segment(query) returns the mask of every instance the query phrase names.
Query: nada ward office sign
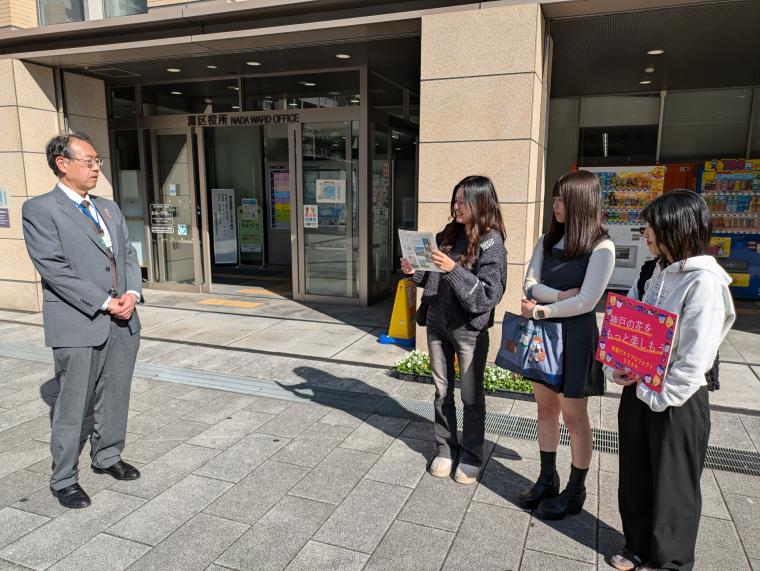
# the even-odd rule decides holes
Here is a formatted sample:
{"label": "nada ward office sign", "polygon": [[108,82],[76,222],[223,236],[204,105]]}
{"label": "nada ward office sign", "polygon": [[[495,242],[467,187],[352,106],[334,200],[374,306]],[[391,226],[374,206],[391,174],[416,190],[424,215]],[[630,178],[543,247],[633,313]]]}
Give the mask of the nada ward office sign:
{"label": "nada ward office sign", "polygon": [[300,118],[298,113],[281,113],[277,114],[269,113],[260,113],[252,112],[250,113],[216,113],[192,115],[187,115],[187,126],[193,127],[200,126],[226,126],[249,125],[258,125],[300,123]]}

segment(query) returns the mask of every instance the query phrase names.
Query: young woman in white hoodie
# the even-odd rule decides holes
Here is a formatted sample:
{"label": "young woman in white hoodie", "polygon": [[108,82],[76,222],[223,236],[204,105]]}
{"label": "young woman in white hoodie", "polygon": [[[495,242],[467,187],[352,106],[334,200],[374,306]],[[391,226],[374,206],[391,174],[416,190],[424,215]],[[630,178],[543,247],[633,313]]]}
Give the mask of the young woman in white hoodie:
{"label": "young woman in white hoodie", "polygon": [[[732,280],[707,251],[710,237],[710,214],[705,202],[696,192],[677,190],[661,195],[643,210],[642,217],[646,224],[644,235],[649,251],[661,260],[645,287],[642,301],[677,314],[679,318],[662,391],[658,393],[624,372],[604,367],[607,378],[624,387],[618,413],[619,429],[619,483],[618,498],[626,546],[610,558],[611,566],[621,570],[644,569],[692,569],[701,508],[700,480],[710,433],[710,415],[705,372],[710,369],[719,347],[736,317],[728,286]],[[627,295],[639,300],[635,283]]]}

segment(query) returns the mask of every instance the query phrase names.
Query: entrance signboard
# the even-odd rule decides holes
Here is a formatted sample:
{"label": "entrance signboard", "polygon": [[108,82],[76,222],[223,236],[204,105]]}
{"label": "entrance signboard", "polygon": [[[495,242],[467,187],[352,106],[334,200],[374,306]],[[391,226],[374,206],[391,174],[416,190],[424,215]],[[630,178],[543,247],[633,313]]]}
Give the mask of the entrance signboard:
{"label": "entrance signboard", "polygon": [[300,118],[298,113],[236,112],[238,113],[213,113],[205,114],[187,115],[187,126],[191,127],[200,126],[228,126],[251,125],[285,124],[292,123],[300,123]]}

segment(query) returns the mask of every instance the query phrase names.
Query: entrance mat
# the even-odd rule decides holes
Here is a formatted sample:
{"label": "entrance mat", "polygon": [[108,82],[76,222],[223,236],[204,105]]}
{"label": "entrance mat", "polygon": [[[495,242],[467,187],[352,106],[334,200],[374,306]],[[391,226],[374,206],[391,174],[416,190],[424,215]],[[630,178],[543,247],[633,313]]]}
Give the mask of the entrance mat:
{"label": "entrance mat", "polygon": [[261,303],[248,301],[236,300],[221,299],[213,298],[209,298],[198,302],[199,304],[229,307],[244,308],[253,308],[257,307],[261,305]]}

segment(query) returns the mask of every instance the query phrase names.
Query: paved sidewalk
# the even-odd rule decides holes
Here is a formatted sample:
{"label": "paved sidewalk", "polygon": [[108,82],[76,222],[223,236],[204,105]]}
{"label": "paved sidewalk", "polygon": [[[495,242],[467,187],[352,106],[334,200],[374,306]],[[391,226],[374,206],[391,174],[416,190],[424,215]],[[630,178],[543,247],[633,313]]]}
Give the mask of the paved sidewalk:
{"label": "paved sidewalk", "polygon": [[[307,569],[608,569],[603,557],[621,545],[620,523],[616,508],[617,456],[596,453],[588,480],[589,497],[582,515],[549,525],[516,506],[516,496],[539,471],[537,442],[488,434],[489,460],[478,485],[469,487],[429,476],[424,470],[433,453],[431,424],[427,420],[386,417],[310,401],[320,390],[348,396],[387,395],[410,402],[432,401],[432,386],[394,380],[376,368],[159,341],[143,341],[139,357],[140,370],[156,371],[156,377],[134,379],[125,458],[142,468],[141,480],[120,483],[89,470],[86,449],[81,462],[81,484],[93,497],[93,506],[84,510],[63,510],[47,489],[50,466],[48,409],[39,396],[40,385],[49,380],[53,367],[33,355],[45,355],[39,326],[0,322],[0,347],[28,346],[28,358],[0,357],[0,569],[190,570]],[[760,478],[708,469],[703,476],[704,504],[696,569],[760,569]],[[757,453],[760,446],[760,415],[714,412],[711,444]],[[186,372],[189,379],[225,374],[278,390],[284,397],[275,399],[155,380],[163,369]],[[591,417],[594,427],[616,429],[615,398],[591,399]],[[534,418],[534,403],[489,396],[488,411]],[[569,449],[562,447],[559,456],[563,482],[569,471]]]}

